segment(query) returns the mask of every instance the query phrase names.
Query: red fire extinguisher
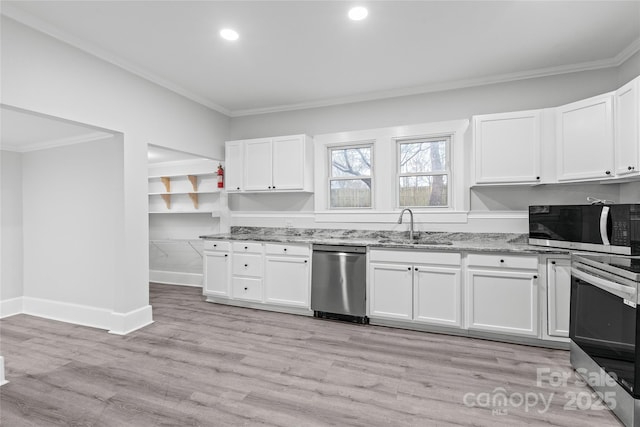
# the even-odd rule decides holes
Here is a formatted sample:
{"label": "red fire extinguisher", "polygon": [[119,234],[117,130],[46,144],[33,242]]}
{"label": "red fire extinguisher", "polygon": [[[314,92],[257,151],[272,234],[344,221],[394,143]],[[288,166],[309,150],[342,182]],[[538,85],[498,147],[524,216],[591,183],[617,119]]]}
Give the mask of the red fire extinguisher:
{"label": "red fire extinguisher", "polygon": [[218,175],[217,182],[217,187],[220,188],[224,188],[224,170],[221,165],[220,163],[217,170],[217,177]]}

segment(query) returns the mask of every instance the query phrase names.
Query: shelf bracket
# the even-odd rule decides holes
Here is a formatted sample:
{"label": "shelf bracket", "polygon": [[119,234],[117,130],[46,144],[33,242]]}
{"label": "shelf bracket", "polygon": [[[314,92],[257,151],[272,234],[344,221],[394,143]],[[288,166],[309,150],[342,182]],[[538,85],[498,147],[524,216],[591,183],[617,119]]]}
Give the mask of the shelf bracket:
{"label": "shelf bracket", "polygon": [[165,187],[167,193],[170,193],[171,191],[171,184],[170,186],[171,181],[170,177],[161,177],[161,180]]}
{"label": "shelf bracket", "polygon": [[164,201],[167,208],[167,209],[171,209],[171,195],[169,194],[161,194],[161,196]]}
{"label": "shelf bracket", "polygon": [[188,175],[188,180],[191,182],[193,189],[194,192],[197,192],[198,190],[197,176],[193,175]]}
{"label": "shelf bracket", "polygon": [[192,201],[193,205],[195,209],[198,209],[198,194],[196,193],[189,193],[189,196]]}

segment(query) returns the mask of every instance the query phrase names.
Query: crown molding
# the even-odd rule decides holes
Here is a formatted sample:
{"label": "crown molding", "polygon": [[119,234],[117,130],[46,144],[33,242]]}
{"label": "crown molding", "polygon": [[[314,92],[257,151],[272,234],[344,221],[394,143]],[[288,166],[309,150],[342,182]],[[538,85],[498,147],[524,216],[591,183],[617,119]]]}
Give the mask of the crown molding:
{"label": "crown molding", "polygon": [[103,49],[92,43],[86,41],[60,29],[4,1],[0,10],[0,14],[29,27],[52,37],[81,50],[136,75],[198,103],[227,116],[231,116],[231,111],[215,103],[210,100],[184,88],[157,75],[149,71],[134,65],[110,51]]}
{"label": "crown molding", "polygon": [[158,76],[151,72],[134,65],[115,54],[70,34],[12,5],[3,2],[0,13],[12,19],[88,53],[209,108],[229,117],[238,117],[316,108],[416,95],[524,80],[585,71],[590,71],[607,68],[618,67],[633,55],[640,50],[640,39],[636,39],[614,57],[606,59],[554,67],[549,67],[533,70],[467,79],[443,83],[424,85],[406,88],[372,92],[350,96],[333,98],[309,102],[286,104],[269,107],[231,110],[220,105],[183,87]]}
{"label": "crown molding", "polygon": [[2,144],[1,147],[2,150],[18,152],[22,153],[29,152],[75,144],[95,141],[113,137],[114,135],[102,132],[94,132],[76,136],[36,142],[27,144]]}
{"label": "crown molding", "polygon": [[232,110],[230,116],[236,117],[265,114],[324,107],[354,103],[372,101],[452,90],[503,83],[536,78],[609,68],[618,67],[640,50],[640,39],[636,39],[629,45],[614,57],[602,60],[593,61],[554,67],[550,67],[533,70],[489,76],[479,78],[460,80],[437,84],[433,84],[386,91],[382,91],[304,103],[286,104],[270,107],[261,108]]}

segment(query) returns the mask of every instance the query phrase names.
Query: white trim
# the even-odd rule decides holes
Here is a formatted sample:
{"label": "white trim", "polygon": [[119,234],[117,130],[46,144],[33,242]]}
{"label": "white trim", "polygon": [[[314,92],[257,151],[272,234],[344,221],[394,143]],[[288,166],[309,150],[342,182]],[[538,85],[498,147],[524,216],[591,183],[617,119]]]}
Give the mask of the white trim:
{"label": "white trim", "polygon": [[192,273],[156,270],[149,270],[149,282],[195,287],[199,287],[202,288],[203,278],[203,273]]}
{"label": "white trim", "polygon": [[230,117],[236,117],[308,109],[422,94],[502,83],[600,69],[618,67],[633,55],[640,50],[640,39],[636,39],[614,57],[600,60],[579,63],[476,78],[459,80],[445,83],[428,84],[409,88],[385,91],[376,91],[367,93],[308,102],[280,105],[268,107],[231,110],[216,103],[211,100],[133,64],[117,55],[60,29],[26,12],[4,2],[1,11],[3,15],[75,47],[147,80]]}
{"label": "white trim", "polygon": [[23,297],[17,297],[9,299],[0,301],[0,319],[23,313]]}
{"label": "white trim", "polygon": [[115,135],[98,131],[80,135],[50,140],[34,142],[27,144],[2,144],[2,149],[4,150],[22,153],[70,145],[95,141],[110,138]]}
{"label": "white trim", "polygon": [[107,309],[89,306],[37,298],[24,296],[23,299],[23,313],[26,314],[49,319],[102,329],[109,330],[111,322],[111,311]]}
{"label": "white trim", "polygon": [[[316,222],[320,223],[325,222],[341,222],[364,223],[382,223],[395,224],[398,218],[398,211],[381,211],[373,212],[351,211],[330,212],[328,211],[316,212]],[[414,221],[416,224],[423,223],[447,223],[458,224],[467,223],[467,212],[454,212],[450,211],[434,212],[422,212],[414,210]]]}
{"label": "white trim", "polygon": [[425,85],[387,91],[378,91],[330,99],[292,104],[285,104],[271,107],[234,110],[230,111],[230,117],[238,117],[298,110],[324,107],[354,103],[380,100],[399,97],[416,95],[453,90],[539,78],[572,73],[618,67],[640,50],[640,39],[637,39],[614,57],[602,60],[591,61],[574,64],[504,74]]}
{"label": "white trim", "polygon": [[2,356],[0,356],[0,386],[7,384],[9,381],[6,380],[5,377],[4,361],[4,357]]}
{"label": "white trim", "polygon": [[110,334],[121,335],[125,335],[139,329],[154,323],[152,316],[152,305],[147,305],[126,313],[111,312],[111,320],[112,328],[108,331]]}

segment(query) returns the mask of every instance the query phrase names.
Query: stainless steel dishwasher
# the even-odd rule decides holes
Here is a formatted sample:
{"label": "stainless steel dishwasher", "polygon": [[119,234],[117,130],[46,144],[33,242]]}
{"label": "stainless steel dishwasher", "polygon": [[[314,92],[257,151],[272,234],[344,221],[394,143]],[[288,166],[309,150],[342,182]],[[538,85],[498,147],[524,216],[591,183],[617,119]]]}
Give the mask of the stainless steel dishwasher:
{"label": "stainless steel dishwasher", "polygon": [[326,245],[313,245],[312,269],[311,305],[315,317],[326,318],[349,321],[360,323],[368,323],[366,316],[366,247],[360,246]]}

